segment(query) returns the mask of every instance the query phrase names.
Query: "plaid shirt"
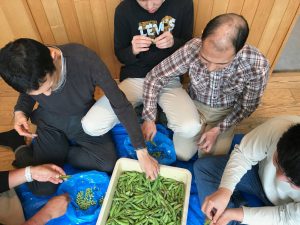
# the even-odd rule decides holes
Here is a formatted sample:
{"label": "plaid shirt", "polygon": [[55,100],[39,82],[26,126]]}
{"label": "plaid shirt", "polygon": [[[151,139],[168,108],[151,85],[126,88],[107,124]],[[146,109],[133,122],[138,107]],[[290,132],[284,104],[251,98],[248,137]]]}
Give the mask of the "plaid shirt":
{"label": "plaid shirt", "polygon": [[156,107],[159,93],[164,86],[172,79],[188,72],[190,80],[189,87],[189,93],[191,98],[213,108],[218,108],[223,107],[228,108],[232,107],[232,111],[226,117],[219,125],[221,132],[226,130],[251,114],[258,106],[264,90],[266,86],[269,74],[269,64],[266,58],[255,48],[247,44],[238,52],[233,60],[229,65],[222,69],[217,71],[209,72],[206,66],[199,60],[199,50],[201,49],[202,43],[200,38],[194,38],[169,57],[164,60],[148,73],[144,82],[144,105],[143,118],[146,120],[155,120],[156,116]]}

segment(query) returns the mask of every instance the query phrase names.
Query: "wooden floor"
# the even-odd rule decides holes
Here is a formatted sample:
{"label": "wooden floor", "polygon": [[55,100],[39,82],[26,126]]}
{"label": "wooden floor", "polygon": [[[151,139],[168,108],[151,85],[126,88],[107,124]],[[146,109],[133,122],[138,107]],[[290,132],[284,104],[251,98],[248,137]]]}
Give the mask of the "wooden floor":
{"label": "wooden floor", "polygon": [[[236,133],[246,133],[252,129],[265,121],[269,118],[281,115],[300,115],[300,72],[298,73],[273,73],[270,79],[261,103],[257,110],[248,118],[243,121],[236,129]],[[0,113],[0,132],[12,129],[13,125],[13,115],[12,113],[18,94],[4,83],[3,80],[0,80],[0,104],[1,108]],[[4,147],[0,147],[0,170],[5,170],[12,169],[11,163],[14,158],[12,151]]]}

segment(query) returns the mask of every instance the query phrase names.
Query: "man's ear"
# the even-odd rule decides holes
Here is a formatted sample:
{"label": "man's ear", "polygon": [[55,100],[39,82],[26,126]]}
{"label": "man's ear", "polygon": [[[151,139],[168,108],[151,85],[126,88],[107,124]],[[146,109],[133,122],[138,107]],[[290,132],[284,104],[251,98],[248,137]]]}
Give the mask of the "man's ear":
{"label": "man's ear", "polygon": [[57,55],[55,50],[53,48],[49,48],[50,53],[51,57],[53,60],[54,62],[57,58]]}

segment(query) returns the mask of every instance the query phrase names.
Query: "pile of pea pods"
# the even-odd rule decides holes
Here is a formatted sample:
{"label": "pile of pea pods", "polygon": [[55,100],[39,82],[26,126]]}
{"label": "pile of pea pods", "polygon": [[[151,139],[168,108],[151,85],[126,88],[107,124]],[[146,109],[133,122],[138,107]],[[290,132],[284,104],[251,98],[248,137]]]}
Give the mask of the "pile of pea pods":
{"label": "pile of pea pods", "polygon": [[167,225],[180,225],[182,215],[184,199],[184,184],[178,181],[160,176],[154,181],[145,178],[145,174],[133,171],[126,171],[119,178],[114,195],[109,217],[105,225],[151,225],[149,224],[158,225],[164,224]]}

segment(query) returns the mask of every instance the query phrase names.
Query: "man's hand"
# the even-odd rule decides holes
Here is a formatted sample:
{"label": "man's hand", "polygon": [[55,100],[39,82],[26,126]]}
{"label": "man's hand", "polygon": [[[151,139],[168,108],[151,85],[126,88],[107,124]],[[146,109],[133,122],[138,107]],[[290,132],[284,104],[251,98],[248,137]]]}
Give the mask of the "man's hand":
{"label": "man's hand", "polygon": [[150,45],[152,44],[152,40],[151,38],[140,35],[135,35],[137,36],[134,36],[131,42],[132,46],[132,51],[134,55],[136,55],[140,53],[140,52],[144,52],[149,50]]}
{"label": "man's hand", "polygon": [[42,182],[47,182],[47,181],[51,182],[55,184],[61,183],[64,181],[58,177],[61,175],[66,175],[63,169],[53,164],[43,164],[45,165],[33,166],[31,168],[31,175],[33,179]]}
{"label": "man's hand", "polygon": [[217,138],[220,133],[220,129],[219,127],[215,127],[202,134],[200,139],[197,144],[199,149],[206,153],[209,153],[211,150],[216,141]]}
{"label": "man's hand", "polygon": [[207,217],[213,221],[213,223],[216,223],[221,215],[222,215],[227,206],[229,201],[232,194],[233,193],[229,190],[225,188],[219,188],[217,191],[210,195],[206,197],[203,204],[202,205],[202,210]]}
{"label": "man's hand", "polygon": [[28,121],[24,113],[20,111],[16,111],[14,114],[14,128],[19,134],[19,135],[31,138],[33,138],[37,136],[36,134],[31,134],[29,126]]}
{"label": "man's hand", "polygon": [[51,216],[51,219],[59,217],[65,214],[68,204],[70,201],[69,195],[66,193],[64,194],[51,198],[43,208],[43,210]]}
{"label": "man's hand", "polygon": [[146,177],[152,179],[150,180],[154,180],[157,178],[159,171],[159,167],[158,163],[154,158],[150,156],[146,148],[144,149],[138,150],[136,151],[138,160],[142,171],[146,173]]}
{"label": "man's hand", "polygon": [[156,131],[156,126],[154,121],[146,121],[146,119],[143,123],[142,127],[142,131],[145,139],[146,141],[153,140],[153,139],[156,134],[157,130]]}
{"label": "man's hand", "polygon": [[174,44],[174,38],[171,32],[167,31],[168,32],[165,32],[159,36],[155,38],[154,42],[155,42],[157,48],[162,49],[164,49],[172,47]]}
{"label": "man's hand", "polygon": [[213,224],[216,225],[226,225],[230,222],[234,220],[235,221],[243,222],[242,221],[244,216],[242,208],[233,208],[231,209],[226,209],[222,215],[221,215],[216,223]]}
{"label": "man's hand", "polygon": [[45,206],[26,222],[22,225],[42,225],[46,224],[49,220],[59,217],[65,214],[67,209],[68,204],[70,201],[68,194],[61,194],[63,195],[56,196],[50,199]]}

